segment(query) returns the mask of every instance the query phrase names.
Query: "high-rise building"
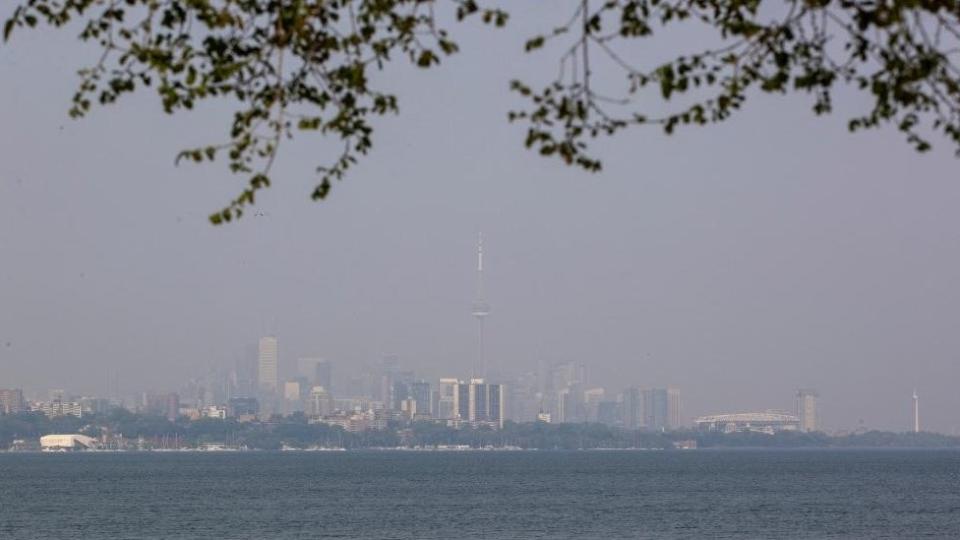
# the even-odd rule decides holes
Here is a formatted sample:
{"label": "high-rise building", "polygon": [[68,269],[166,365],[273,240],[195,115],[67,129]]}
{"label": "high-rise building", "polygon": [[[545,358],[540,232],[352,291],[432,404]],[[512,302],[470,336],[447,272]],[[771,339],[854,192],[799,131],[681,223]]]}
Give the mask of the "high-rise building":
{"label": "high-rise building", "polygon": [[416,401],[416,413],[423,415],[432,415],[436,412],[432,408],[432,399],[430,386],[429,382],[423,380],[414,382],[409,385],[409,398]]}
{"label": "high-rise building", "polygon": [[170,421],[175,421],[179,415],[180,401],[179,395],[175,393],[170,393],[166,394],[145,394],[143,399],[144,413],[163,417]]}
{"label": "high-rise building", "polygon": [[624,428],[632,430],[639,429],[644,424],[643,411],[643,402],[641,390],[635,386],[624,390],[623,394],[622,403],[623,410],[622,414]]}
{"label": "high-rise building", "polygon": [[456,395],[459,381],[455,378],[441,378],[439,381],[437,395],[437,408],[434,414],[438,419],[454,419],[457,415],[456,403],[458,402]]}
{"label": "high-rise building", "polygon": [[605,400],[605,390],[602,388],[592,388],[584,391],[583,394],[583,402],[585,411],[584,418],[587,422],[598,422],[599,404]]}
{"label": "high-rise building", "polygon": [[228,413],[230,417],[240,417],[247,416],[251,417],[259,414],[259,403],[256,398],[248,397],[240,397],[231,399],[228,404]]}
{"label": "high-rise building", "polygon": [[471,408],[470,399],[470,385],[462,382],[458,381],[454,389],[454,402],[453,404],[454,418],[461,420],[469,421]]}
{"label": "high-rise building", "polygon": [[316,386],[311,389],[310,396],[310,403],[309,412],[311,416],[320,417],[332,414],[334,410],[333,398],[327,390],[320,386]]}
{"label": "high-rise building", "polygon": [[817,400],[819,396],[815,390],[811,389],[799,389],[796,394],[796,408],[795,412],[800,421],[800,430],[806,432],[812,432],[819,430],[819,421],[817,411]]}
{"label": "high-rise building", "polygon": [[610,426],[622,425],[621,413],[622,411],[622,404],[615,401],[600,401],[597,406],[597,422]]}
{"label": "high-rise building", "polygon": [[67,402],[63,401],[49,401],[47,402],[40,402],[34,403],[33,410],[40,411],[44,413],[49,418],[53,418],[65,416],[74,416],[79,418],[83,418],[83,410],[80,403],[71,401]]}
{"label": "high-rise building", "polygon": [[506,402],[506,386],[501,384],[488,384],[482,379],[476,378],[467,383],[458,380],[454,393],[454,409],[458,420],[474,423],[484,423],[502,428],[505,422]]}
{"label": "high-rise building", "polygon": [[303,399],[303,395],[305,391],[305,380],[293,380],[284,382],[283,388],[284,408],[284,413],[288,415],[297,412],[304,412]]}
{"label": "high-rise building", "polygon": [[26,405],[23,396],[22,390],[18,389],[0,389],[0,414],[15,414],[26,410]]}
{"label": "high-rise building", "polygon": [[312,385],[322,386],[333,394],[332,381],[332,364],[326,360],[321,358],[299,358],[297,361],[298,374],[306,379]]}
{"label": "high-rise building", "polygon": [[680,425],[680,399],[678,390],[671,388],[656,388],[643,390],[644,427],[649,430],[662,431],[677,429]]}
{"label": "high-rise building", "polygon": [[261,393],[272,396],[275,396],[278,390],[279,380],[279,362],[278,339],[273,336],[266,336],[259,339],[258,360],[258,386]]}

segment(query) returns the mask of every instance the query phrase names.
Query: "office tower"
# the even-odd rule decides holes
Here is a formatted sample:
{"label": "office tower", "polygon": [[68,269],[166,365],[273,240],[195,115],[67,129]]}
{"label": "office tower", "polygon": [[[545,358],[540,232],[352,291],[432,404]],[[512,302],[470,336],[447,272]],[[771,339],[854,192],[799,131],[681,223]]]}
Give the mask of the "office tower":
{"label": "office tower", "polygon": [[501,384],[488,384],[482,379],[476,378],[467,383],[458,380],[454,393],[454,409],[458,419],[468,421],[472,423],[482,423],[502,428],[505,422],[506,402],[506,386]]}
{"label": "office tower", "polygon": [[22,390],[18,389],[0,389],[0,414],[8,415],[11,414],[16,414],[25,410],[26,408]]}
{"label": "office tower", "polygon": [[488,403],[489,395],[487,392],[487,386],[482,379],[472,379],[469,385],[469,391],[468,396],[469,400],[468,415],[470,421],[473,422],[486,418],[489,412]]}
{"label": "office tower", "polygon": [[258,359],[258,386],[261,393],[272,396],[276,394],[278,390],[279,378],[279,360],[278,341],[276,337],[272,336],[263,337],[259,340]]}
{"label": "office tower", "polygon": [[539,391],[538,378],[536,372],[526,372],[512,379],[508,387],[510,394],[507,400],[509,408],[505,416],[509,419],[520,422],[528,422],[535,421],[541,405],[542,395]]}
{"label": "office tower", "polygon": [[401,411],[407,418],[412,419],[419,413],[422,414],[418,409],[417,401],[412,398],[400,400],[400,406],[399,411]]}
{"label": "office tower", "polygon": [[230,400],[228,403],[228,413],[230,417],[253,417],[259,415],[259,403],[257,399],[250,397],[239,397]]}
{"label": "office tower", "polygon": [[320,417],[332,414],[334,409],[332,396],[323,387],[315,386],[311,389],[310,396],[310,402],[309,413],[313,416]]}
{"label": "office tower", "polygon": [[319,358],[298,358],[297,363],[298,375],[304,378],[312,385],[322,386],[333,394],[332,379],[332,364],[326,360]]}
{"label": "office tower", "polygon": [[597,406],[597,422],[605,425],[612,426],[622,425],[622,420],[621,416],[622,408],[622,404],[616,401],[600,401]]}
{"label": "office tower", "polygon": [[439,381],[437,395],[437,408],[435,414],[436,417],[442,419],[452,419],[457,417],[457,411],[456,405],[458,402],[456,395],[459,381],[455,378],[441,378]]}
{"label": "office tower", "polygon": [[397,410],[401,410],[401,402],[411,397],[409,384],[402,380],[394,380],[392,386],[390,397],[390,408]]}
{"label": "office tower", "polygon": [[436,412],[432,408],[432,399],[430,385],[428,381],[420,381],[414,382],[409,385],[409,398],[416,401],[416,413],[423,415],[432,415]]}
{"label": "office tower", "polygon": [[257,344],[250,344],[245,347],[242,355],[237,359],[235,364],[236,382],[235,392],[236,397],[253,397],[257,395],[258,389],[257,380],[258,374],[259,352]]}
{"label": "office tower", "polygon": [[484,351],[484,318],[490,314],[490,305],[484,300],[483,279],[483,241],[481,232],[478,240],[477,265],[477,291],[476,298],[473,304],[472,311],[473,316],[477,319],[477,330],[478,342],[476,366],[473,371],[475,377],[482,378],[486,377],[487,366]]}
{"label": "office tower", "polygon": [[502,429],[504,427],[506,406],[506,389],[504,385],[500,384],[488,384],[487,387],[487,421],[495,423],[497,427]]}
{"label": "office tower", "polygon": [[819,396],[815,390],[811,389],[799,389],[796,394],[796,414],[800,422],[800,430],[804,432],[812,432],[819,430],[819,420],[817,412],[817,400]]}
{"label": "office tower", "polygon": [[640,389],[636,387],[631,387],[624,390],[623,394],[622,403],[623,410],[622,414],[624,428],[632,430],[638,429],[643,426],[643,401]]}
{"label": "office tower", "polygon": [[148,394],[144,395],[143,404],[145,413],[163,417],[170,421],[175,421],[179,415],[180,401],[179,395],[175,393],[170,393],[166,394]]}
{"label": "office tower", "polygon": [[568,386],[557,391],[556,406],[553,415],[553,422],[562,423],[574,422],[575,410],[575,395]]}
{"label": "office tower", "polygon": [[680,399],[678,390],[672,388],[662,389],[647,389],[642,392],[643,398],[644,425],[648,430],[661,431],[671,430],[680,427]]}
{"label": "office tower", "polygon": [[470,415],[470,385],[465,384],[461,381],[458,381],[454,389],[454,401],[453,406],[454,414],[454,418],[465,421],[469,421]]}
{"label": "office tower", "polygon": [[302,396],[304,391],[305,382],[302,378],[301,380],[285,381],[283,387],[284,409],[284,413],[288,415],[298,412],[304,412]]}
{"label": "office tower", "polygon": [[919,402],[919,398],[916,389],[914,389],[913,394],[913,411],[914,421],[913,430],[916,434],[920,432]]}

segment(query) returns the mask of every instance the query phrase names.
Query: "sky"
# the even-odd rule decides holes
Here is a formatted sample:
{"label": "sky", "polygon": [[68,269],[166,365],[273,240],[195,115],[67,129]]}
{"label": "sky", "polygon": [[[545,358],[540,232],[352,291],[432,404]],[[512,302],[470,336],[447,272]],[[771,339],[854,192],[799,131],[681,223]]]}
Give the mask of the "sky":
{"label": "sky", "polygon": [[475,289],[475,243],[480,230],[485,236],[486,295],[493,311],[486,321],[486,353],[492,368],[532,371],[540,361],[585,363],[592,383],[616,392],[627,386],[676,386],[682,394],[684,419],[708,413],[791,408],[797,387],[817,388],[825,428],[910,429],[912,390],[919,389],[924,428],[960,434],[960,332],[958,164],[946,140],[927,155],[916,154],[894,130],[850,135],[843,115],[863,108],[856,94],[840,93],[834,117],[816,118],[806,97],[754,96],[743,113],[727,123],[665,136],[654,128],[633,130],[595,144],[605,171],[590,175],[523,149],[524,128],[506,122],[506,112],[523,104],[507,88],[512,77],[544,82],[555,73],[555,48],[530,56],[521,52],[526,37],[565,22],[565,12],[532,4],[521,7],[506,30],[457,26],[462,52],[431,71],[393,67],[382,78],[399,94],[401,115],[376,121],[375,150],[321,203],[310,202],[315,167],[333,156],[330,144],[306,137],[281,148],[273,187],[257,196],[259,215],[222,227],[209,226],[206,216],[237,195],[244,179],[229,176],[222,164],[173,166],[177,150],[222,139],[230,108],[214,104],[187,115],[165,116],[153,94],[136,95],[77,122],[66,116],[79,67],[95,58],[96,50],[77,46],[72,31],[21,33],[0,51],[0,387],[65,388],[82,393],[106,393],[108,373],[118,371],[125,389],[172,390],[213,365],[231,363],[262,334],[279,336],[282,369],[293,371],[297,356],[323,356],[345,374],[389,354],[426,375],[467,376],[475,354],[475,323],[469,312]]}

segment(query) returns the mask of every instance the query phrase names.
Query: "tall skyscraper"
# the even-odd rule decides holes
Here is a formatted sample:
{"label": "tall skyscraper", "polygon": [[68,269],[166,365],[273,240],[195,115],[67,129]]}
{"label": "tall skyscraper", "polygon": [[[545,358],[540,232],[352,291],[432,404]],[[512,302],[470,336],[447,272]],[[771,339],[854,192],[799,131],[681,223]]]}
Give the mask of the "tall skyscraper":
{"label": "tall skyscraper", "polygon": [[454,408],[457,418],[463,421],[468,421],[472,423],[484,423],[501,428],[504,427],[506,407],[506,386],[501,384],[488,384],[482,379],[474,378],[468,384],[458,380],[454,393]]}
{"label": "tall skyscraper", "polygon": [[312,385],[322,386],[330,392],[333,393],[332,382],[332,366],[330,362],[321,358],[299,358],[297,361],[298,374],[307,380]]}
{"label": "tall skyscraper", "polygon": [[427,414],[432,415],[436,413],[433,409],[431,390],[429,381],[420,381],[414,382],[409,385],[409,397],[416,401],[416,411],[420,414]]}
{"label": "tall skyscraper", "polygon": [[640,389],[636,387],[624,389],[622,402],[623,410],[623,423],[625,428],[630,430],[639,429],[643,424],[643,404],[642,395]]}
{"label": "tall skyscraper", "polygon": [[809,389],[799,389],[796,394],[796,414],[800,421],[800,430],[806,432],[812,432],[819,430],[819,421],[817,413],[817,400],[819,396],[815,390]]}
{"label": "tall skyscraper", "polygon": [[473,316],[477,319],[477,329],[478,341],[476,365],[473,371],[475,377],[482,379],[486,377],[487,368],[484,350],[484,318],[490,314],[490,305],[484,300],[483,279],[483,239],[481,233],[478,240],[477,265],[477,291],[476,298],[473,304],[472,311]]}
{"label": "tall skyscraper", "polygon": [[439,381],[438,390],[437,409],[434,414],[437,418],[444,419],[452,419],[457,417],[457,409],[455,406],[458,402],[456,395],[459,382],[457,378],[441,378]]}
{"label": "tall skyscraper", "polygon": [[645,427],[650,430],[661,431],[671,430],[680,427],[680,398],[678,390],[671,388],[649,389],[643,391],[643,400],[644,422]]}
{"label": "tall skyscraper", "polygon": [[279,378],[279,366],[278,339],[273,336],[266,336],[259,339],[258,362],[258,386],[261,393],[272,395],[276,395],[278,390]]}

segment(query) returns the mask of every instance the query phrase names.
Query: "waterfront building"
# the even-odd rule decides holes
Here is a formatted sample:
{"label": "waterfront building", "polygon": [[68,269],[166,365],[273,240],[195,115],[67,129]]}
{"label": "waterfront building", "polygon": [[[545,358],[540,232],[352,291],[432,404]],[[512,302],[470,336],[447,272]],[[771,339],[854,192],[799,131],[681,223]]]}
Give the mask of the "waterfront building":
{"label": "waterfront building", "polygon": [[744,432],[757,432],[771,434],[783,431],[798,431],[800,427],[800,419],[796,416],[777,411],[767,411],[748,413],[722,414],[702,416],[695,419],[694,423],[697,429],[703,431],[712,431],[725,433]]}
{"label": "waterfront building", "polygon": [[50,434],[40,438],[41,451],[72,451],[92,449],[98,446],[96,439],[88,436],[77,434]]}
{"label": "waterfront building", "polygon": [[819,430],[819,421],[817,407],[817,402],[819,395],[815,390],[809,389],[799,389],[796,394],[796,407],[795,412],[798,417],[800,422],[799,429],[805,432],[811,432]]}

